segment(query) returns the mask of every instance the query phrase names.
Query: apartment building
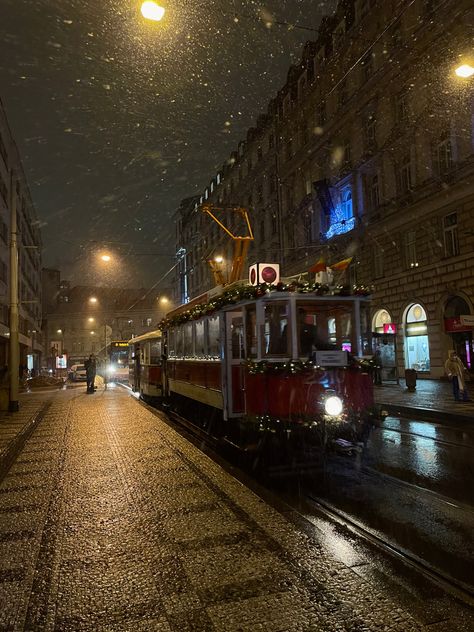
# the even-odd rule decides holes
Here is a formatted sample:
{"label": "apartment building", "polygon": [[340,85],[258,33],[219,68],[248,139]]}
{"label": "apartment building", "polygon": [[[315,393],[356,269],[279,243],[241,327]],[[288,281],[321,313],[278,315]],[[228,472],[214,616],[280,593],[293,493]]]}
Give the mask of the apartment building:
{"label": "apartment building", "polygon": [[[474,266],[474,163],[473,108],[474,78],[459,78],[453,70],[463,62],[474,64],[472,41],[474,10],[471,0],[342,0],[333,16],[323,19],[317,40],[306,45],[299,64],[289,69],[286,83],[247,136],[199,200],[220,204],[236,202],[250,207],[256,237],[250,259],[280,261],[285,276],[305,272],[320,257],[329,265],[352,256],[351,266],[337,278],[341,282],[372,287],[373,309],[371,328],[382,351],[393,364],[392,376],[412,367],[423,377],[440,377],[448,350],[455,348],[469,368],[474,368],[473,324]],[[211,284],[205,259],[180,232],[178,243],[193,253],[193,265],[200,268],[198,283],[190,283],[191,297]],[[187,228],[197,221],[203,234],[215,245],[197,208],[188,218]]]}
{"label": "apartment building", "polygon": [[40,359],[44,349],[41,328],[41,241],[39,225],[18,151],[10,130],[3,105],[0,100],[0,366],[6,366],[8,361],[10,270],[9,255],[10,233],[10,211],[13,203],[17,210],[19,274],[19,322],[20,364],[31,369],[39,367]]}

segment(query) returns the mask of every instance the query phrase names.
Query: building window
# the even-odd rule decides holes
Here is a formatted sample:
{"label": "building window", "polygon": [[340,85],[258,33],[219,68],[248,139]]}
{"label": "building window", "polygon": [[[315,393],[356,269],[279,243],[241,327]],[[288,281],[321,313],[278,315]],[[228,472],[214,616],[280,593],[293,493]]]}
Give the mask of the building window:
{"label": "building window", "polygon": [[411,163],[411,157],[410,153],[406,153],[403,157],[399,164],[397,174],[397,182],[399,194],[404,194],[412,190]]}
{"label": "building window", "polygon": [[373,73],[374,69],[373,56],[371,52],[370,52],[362,59],[361,63],[363,74],[364,81],[367,81]]}
{"label": "building window", "polygon": [[374,279],[382,278],[384,275],[384,251],[379,245],[375,245],[373,249],[373,275]]}
{"label": "building window", "polygon": [[427,323],[427,315],[425,310],[420,304],[415,304],[410,306],[407,312],[405,323],[405,355],[406,367],[421,372],[428,372],[430,369],[430,362],[429,343]]}
{"label": "building window", "polygon": [[451,169],[453,164],[452,153],[452,145],[449,133],[448,135],[446,133],[436,147],[435,153],[436,171],[439,176],[443,174]]}
{"label": "building window", "polygon": [[379,206],[380,202],[379,181],[378,174],[373,174],[368,178],[367,189],[367,196],[368,206],[369,210],[376,210]]}
{"label": "building window", "polygon": [[457,213],[456,212],[446,215],[443,219],[444,243],[445,253],[445,257],[451,257],[459,255],[458,225],[457,220]]}
{"label": "building window", "polygon": [[352,193],[351,188],[346,188],[348,189],[343,190],[341,197],[341,216],[342,220],[350,220],[353,216]]}
{"label": "building window", "polygon": [[322,128],[326,123],[326,117],[327,119],[326,110],[326,105],[325,101],[322,101],[318,104],[317,109],[316,117],[317,121],[317,125]]}
{"label": "building window", "polygon": [[364,127],[365,135],[366,148],[373,148],[376,143],[376,117],[375,113],[370,113],[367,117],[365,121],[365,129]]}
{"label": "building window", "polygon": [[408,96],[406,92],[402,90],[395,98],[395,117],[396,123],[404,123],[408,121]]}
{"label": "building window", "polygon": [[404,240],[404,245],[405,259],[406,267],[412,269],[417,268],[419,264],[418,265],[416,250],[416,230],[411,230],[405,233]]}
{"label": "building window", "polygon": [[272,234],[275,235],[277,234],[278,226],[277,218],[276,214],[272,214]]}
{"label": "building window", "polygon": [[7,280],[7,268],[6,264],[2,261],[0,259],[0,281],[3,281],[5,284]]}
{"label": "building window", "polygon": [[312,217],[310,212],[308,212],[304,214],[303,219],[303,226],[305,243],[307,244],[311,243],[312,239]]}
{"label": "building window", "polygon": [[340,85],[339,90],[339,105],[342,106],[347,103],[349,97],[347,81],[343,80]]}
{"label": "building window", "polygon": [[265,221],[263,218],[260,223],[260,238],[262,245],[265,240]]}
{"label": "building window", "polygon": [[349,138],[345,138],[343,142],[343,161],[345,165],[350,165],[351,163],[351,143]]}

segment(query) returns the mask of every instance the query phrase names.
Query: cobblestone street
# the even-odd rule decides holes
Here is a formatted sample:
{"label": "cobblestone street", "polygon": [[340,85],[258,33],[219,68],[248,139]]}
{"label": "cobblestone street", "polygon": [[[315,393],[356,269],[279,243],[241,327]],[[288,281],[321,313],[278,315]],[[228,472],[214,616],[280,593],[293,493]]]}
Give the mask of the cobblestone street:
{"label": "cobblestone street", "polygon": [[40,404],[28,404],[33,412],[41,405],[41,417],[0,484],[0,630],[57,630],[162,631],[213,630],[233,632],[251,630],[286,631],[447,630],[453,628],[424,625],[372,580],[360,576],[349,563],[345,564],[324,545],[323,533],[315,526],[313,536],[305,534],[122,389],[98,391],[93,397],[73,388],[48,395]]}

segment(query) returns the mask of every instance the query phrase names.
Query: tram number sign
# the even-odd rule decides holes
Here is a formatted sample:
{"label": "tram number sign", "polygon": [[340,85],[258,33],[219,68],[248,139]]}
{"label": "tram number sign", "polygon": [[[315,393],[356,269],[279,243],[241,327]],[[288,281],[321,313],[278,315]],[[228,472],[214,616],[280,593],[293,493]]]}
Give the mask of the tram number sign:
{"label": "tram number sign", "polygon": [[333,366],[346,366],[348,363],[348,355],[347,351],[337,350],[333,351],[316,351],[316,361],[317,365],[324,367]]}

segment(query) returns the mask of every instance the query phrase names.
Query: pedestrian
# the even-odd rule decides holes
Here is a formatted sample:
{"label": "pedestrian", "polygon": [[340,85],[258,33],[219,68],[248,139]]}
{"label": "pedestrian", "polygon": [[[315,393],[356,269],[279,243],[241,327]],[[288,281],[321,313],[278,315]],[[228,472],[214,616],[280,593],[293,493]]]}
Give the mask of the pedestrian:
{"label": "pedestrian", "polygon": [[95,389],[95,385],[94,385],[96,373],[96,362],[95,355],[91,354],[84,364],[86,370],[87,388],[87,393],[94,393]]}
{"label": "pedestrian", "polygon": [[447,375],[451,378],[452,382],[454,399],[457,401],[470,401],[467,390],[466,385],[465,373],[466,369],[454,350],[450,350],[448,353],[448,358],[445,364],[445,370]]}

